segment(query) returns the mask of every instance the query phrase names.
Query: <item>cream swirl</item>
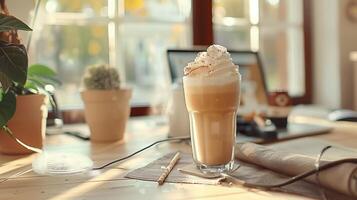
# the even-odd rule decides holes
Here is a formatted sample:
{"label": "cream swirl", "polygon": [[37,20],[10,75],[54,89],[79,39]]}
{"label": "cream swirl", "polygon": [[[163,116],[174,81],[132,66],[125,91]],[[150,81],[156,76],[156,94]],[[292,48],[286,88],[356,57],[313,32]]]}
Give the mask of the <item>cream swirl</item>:
{"label": "cream swirl", "polygon": [[194,61],[189,63],[184,69],[184,76],[210,76],[223,75],[227,74],[228,75],[232,74],[237,75],[238,73],[238,67],[233,63],[230,55],[225,47],[218,45],[212,45],[208,47],[207,52],[200,52],[197,56]]}

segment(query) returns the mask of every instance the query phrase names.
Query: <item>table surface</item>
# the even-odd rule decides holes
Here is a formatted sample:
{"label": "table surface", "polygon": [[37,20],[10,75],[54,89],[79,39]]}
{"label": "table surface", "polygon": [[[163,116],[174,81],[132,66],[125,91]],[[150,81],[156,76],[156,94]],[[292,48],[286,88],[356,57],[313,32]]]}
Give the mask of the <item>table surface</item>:
{"label": "table surface", "polygon": [[[154,182],[127,179],[123,176],[129,171],[143,166],[156,159],[170,152],[179,151],[189,152],[190,148],[187,144],[165,143],[152,148],[130,159],[99,171],[94,171],[84,174],[72,176],[59,176],[55,177],[38,175],[31,171],[31,162],[36,155],[18,156],[10,156],[0,155],[0,178],[7,178],[11,176],[8,180],[0,184],[0,199],[115,199],[209,199],[243,199],[247,200],[254,199],[310,199],[305,197],[283,193],[251,189],[240,186],[229,187],[192,184],[180,184],[166,183],[161,186]],[[65,135],[57,135],[47,136],[46,143],[46,148],[50,150],[57,150],[87,154],[91,157],[96,167],[113,160],[126,155],[150,143],[167,136],[168,127],[162,118],[143,117],[145,118],[130,118],[124,141],[115,143],[103,144],[93,144],[87,141],[80,140],[74,137]],[[314,138],[320,138],[353,148],[357,148],[357,123],[345,122],[331,122],[315,119],[297,118],[294,120],[328,125],[334,128],[329,134],[314,136]],[[88,131],[88,127],[84,125],[72,125],[65,127],[74,130]],[[13,174],[27,172],[19,176]]]}

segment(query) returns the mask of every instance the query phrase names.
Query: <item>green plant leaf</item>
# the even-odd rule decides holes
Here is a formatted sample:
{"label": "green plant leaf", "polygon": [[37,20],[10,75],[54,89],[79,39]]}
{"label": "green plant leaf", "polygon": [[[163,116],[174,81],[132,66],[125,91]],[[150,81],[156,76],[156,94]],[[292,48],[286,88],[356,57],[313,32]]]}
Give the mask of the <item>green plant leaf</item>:
{"label": "green plant leaf", "polygon": [[29,67],[28,72],[28,76],[27,81],[24,87],[28,89],[34,89],[40,92],[42,92],[39,90],[45,90],[44,86],[48,85],[52,85],[54,86],[61,85],[61,82],[55,77],[57,73],[52,69],[49,67],[45,65],[39,64],[34,64]]}
{"label": "green plant leaf", "polygon": [[0,79],[1,87],[3,91],[7,92],[7,91],[12,84],[12,82],[4,73],[0,72]]}
{"label": "green plant leaf", "polygon": [[36,89],[36,91],[45,90],[44,87],[45,89],[45,83],[42,82],[42,81],[29,77],[28,81],[26,83],[25,88],[31,89],[29,88]]}
{"label": "green plant leaf", "polygon": [[4,73],[11,80],[21,85],[24,85],[26,81],[27,77],[27,73],[28,61],[27,53],[25,47],[22,45],[14,44],[10,44],[3,41],[0,41],[0,72]]}
{"label": "green plant leaf", "polygon": [[0,89],[0,102],[1,102],[5,93],[3,89],[1,87]]}
{"label": "green plant leaf", "polygon": [[28,76],[28,79],[26,83],[27,85],[27,82],[35,81],[40,82],[44,85],[48,85],[48,84],[50,85],[57,86],[61,85],[61,81],[58,80],[58,79],[51,77],[46,77],[32,76]]}
{"label": "green plant leaf", "polygon": [[0,102],[0,125],[1,127],[7,124],[7,123],[13,116],[15,112],[16,108],[16,97],[14,93],[10,91],[5,94]]}
{"label": "green plant leaf", "polygon": [[24,86],[24,88],[25,88],[31,92],[34,93],[38,93],[38,88],[36,84],[31,81],[28,80]]}
{"label": "green plant leaf", "polygon": [[2,32],[12,30],[17,30],[32,31],[32,29],[27,25],[23,22],[17,18],[13,16],[3,15],[5,14],[0,14],[0,32]]}
{"label": "green plant leaf", "polygon": [[35,76],[48,77],[52,77],[56,76],[56,72],[52,69],[49,67],[45,65],[39,64],[32,64],[28,69],[28,75],[31,76]]}

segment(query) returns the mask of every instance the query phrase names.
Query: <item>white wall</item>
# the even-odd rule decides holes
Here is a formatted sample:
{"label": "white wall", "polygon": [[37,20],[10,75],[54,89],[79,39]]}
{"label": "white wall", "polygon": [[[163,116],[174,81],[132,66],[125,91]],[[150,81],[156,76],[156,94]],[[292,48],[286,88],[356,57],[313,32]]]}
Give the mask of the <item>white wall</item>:
{"label": "white wall", "polygon": [[348,20],[346,14],[346,5],[349,0],[313,0],[313,24],[314,70],[314,103],[333,108],[347,108],[352,109],[354,108],[353,103],[354,102],[353,95],[354,88],[353,79],[353,66],[349,57],[350,51],[357,51],[357,23],[353,23]]}
{"label": "white wall", "polygon": [[339,0],[339,9],[340,13],[339,24],[340,55],[341,85],[341,97],[342,95],[341,103],[342,107],[347,108],[354,109],[354,87],[356,87],[353,80],[357,78],[353,76],[354,72],[353,71],[353,64],[350,58],[350,52],[357,50],[357,22],[352,22],[347,18],[346,13],[346,6],[349,1],[347,0]]}
{"label": "white wall", "polygon": [[[26,24],[30,25],[30,19],[29,12],[34,9],[34,2],[36,1],[28,0],[6,0],[6,4],[9,10],[10,14],[15,16],[25,22],[26,22]],[[20,31],[19,30],[19,35],[23,44],[26,44],[27,40],[28,32]]]}
{"label": "white wall", "polygon": [[340,64],[340,57],[339,52],[340,48],[339,37],[339,23],[338,0],[313,0],[313,23],[312,21],[313,29],[313,62],[313,82],[314,86],[313,91],[314,103],[333,108],[339,107],[341,106],[340,79],[340,72],[339,68]]}

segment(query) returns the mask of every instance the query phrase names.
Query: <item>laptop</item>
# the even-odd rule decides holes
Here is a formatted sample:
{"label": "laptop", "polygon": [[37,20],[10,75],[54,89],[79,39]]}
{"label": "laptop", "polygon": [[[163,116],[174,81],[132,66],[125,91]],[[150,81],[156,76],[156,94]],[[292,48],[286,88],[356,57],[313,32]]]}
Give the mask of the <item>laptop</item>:
{"label": "laptop", "polygon": [[[268,105],[268,92],[263,65],[259,53],[252,51],[243,51],[229,50],[233,63],[239,66],[239,71],[242,76],[241,93],[241,104],[238,110],[238,115],[243,115],[246,113],[252,112],[252,109],[265,109]],[[277,130],[276,137],[267,139],[249,136],[237,133],[237,142],[246,142],[248,141],[258,143],[267,143],[296,138],[328,133],[332,128],[326,126],[289,122],[286,128]],[[194,49],[167,49],[167,56],[172,83],[174,83],[182,80],[184,67],[189,63],[193,61],[199,52],[206,51],[202,48],[198,48]]]}

